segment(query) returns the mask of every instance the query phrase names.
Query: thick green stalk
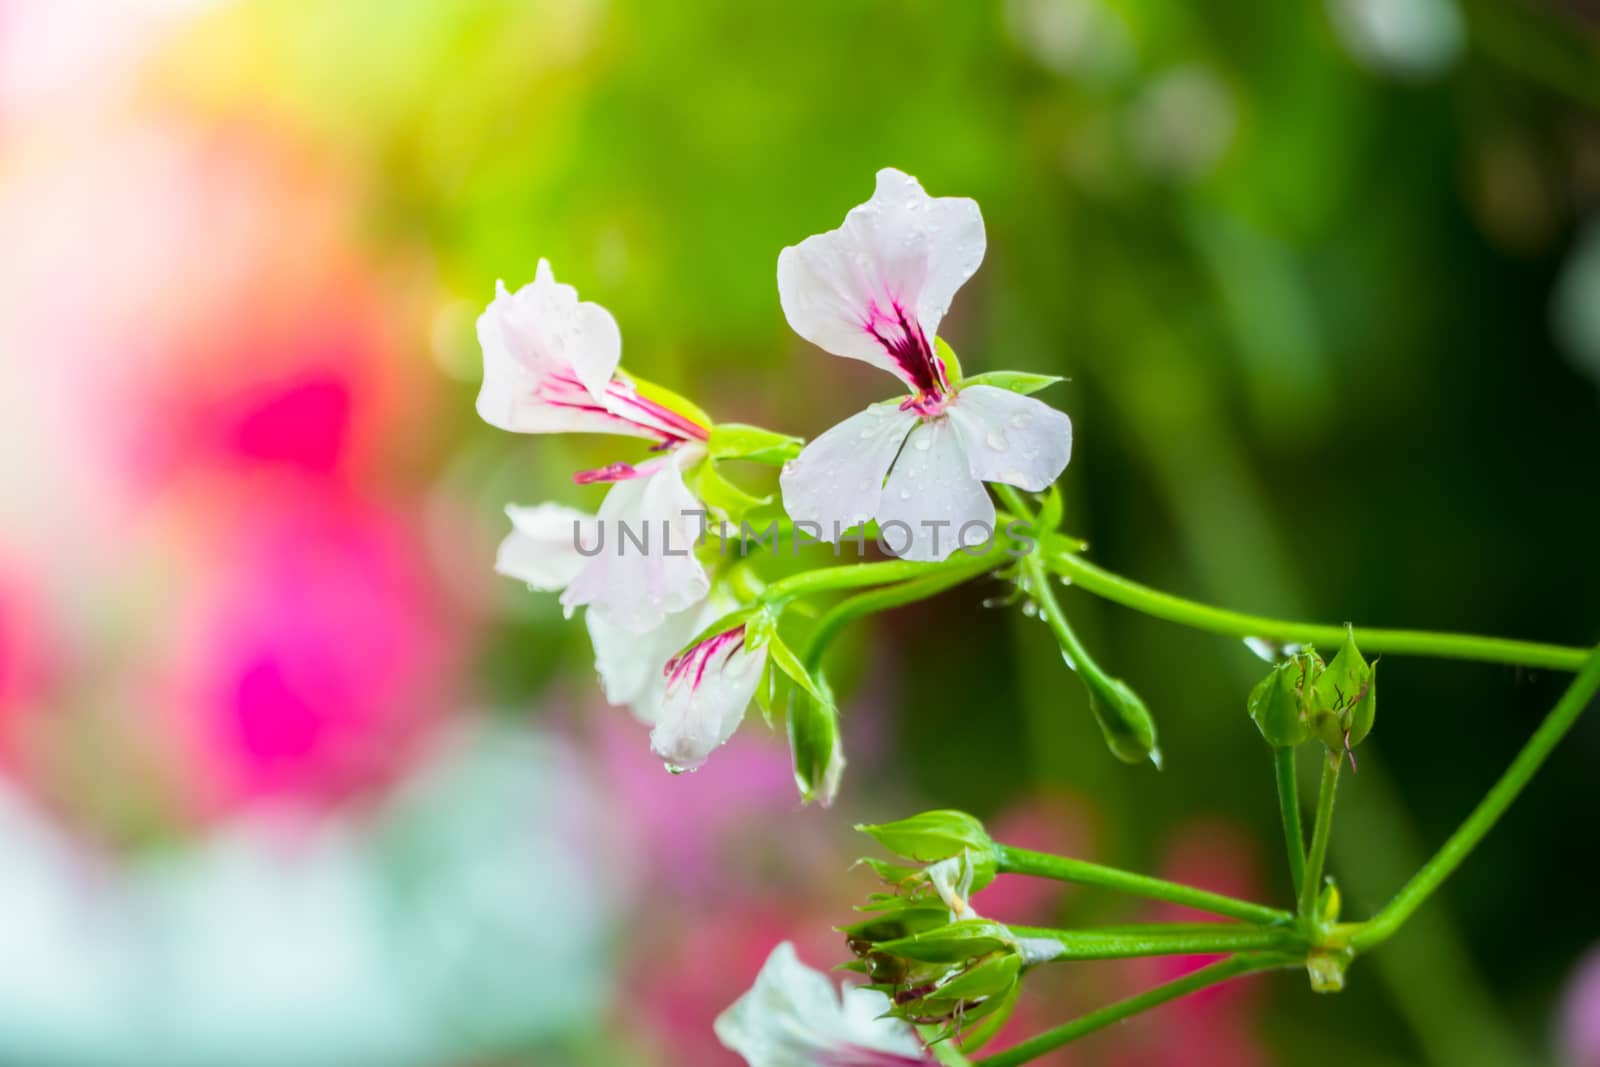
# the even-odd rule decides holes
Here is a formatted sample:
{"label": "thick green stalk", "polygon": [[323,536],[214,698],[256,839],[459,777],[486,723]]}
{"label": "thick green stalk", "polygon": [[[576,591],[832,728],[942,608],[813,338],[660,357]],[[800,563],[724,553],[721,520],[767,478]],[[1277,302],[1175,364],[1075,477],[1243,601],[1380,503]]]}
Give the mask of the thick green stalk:
{"label": "thick green stalk", "polygon": [[1133,873],[1085,861],[1001,845],[997,847],[997,870],[1002,873],[1025,875],[1106,888],[1136,896],[1178,904],[1256,924],[1274,925],[1291,922],[1294,916],[1280,910],[1153,877]]}
{"label": "thick green stalk", "polygon": [[974,1067],[1016,1067],[1107,1026],[1185,995],[1243,975],[1298,964],[1300,960],[1274,955],[1256,955],[1244,954],[1217,962],[1177,979],[1095,1011],[1018,1044],[1002,1052],[972,1061]]}
{"label": "thick green stalk", "polygon": [[[1087,591],[1149,615],[1205,631],[1240,637],[1260,637],[1286,642],[1314,643],[1332,647],[1343,641],[1346,627],[1285,620],[1233,611],[1195,602],[1147,587],[1092,564],[1074,552],[1056,553],[1049,561],[1053,569]],[[1436,632],[1356,627],[1355,638],[1364,653],[1411,654],[1573,671],[1581,667],[1589,651],[1585,649],[1517,640]]]}
{"label": "thick green stalk", "polygon": [[851,564],[810,570],[775,581],[766,587],[761,599],[769,604],[781,604],[802,596],[851,589],[885,585],[937,575],[956,573],[977,574],[998,565],[1006,556],[1010,541],[997,537],[982,554],[974,554],[958,551],[943,561],[931,562],[900,560]]}
{"label": "thick green stalk", "polygon": [[1064,930],[1050,928],[1010,926],[1010,932],[1018,938],[1054,941],[1063,949],[1050,962],[1116,959],[1169,955],[1220,954],[1265,950],[1304,956],[1308,946],[1304,934],[1295,928],[1225,923],[1197,923]]}
{"label": "thick green stalk", "polygon": [[1348,943],[1358,950],[1369,949],[1390,937],[1459,866],[1496,823],[1600,690],[1600,649],[1590,653],[1574,681],[1495,785],[1442,847],[1374,918],[1354,927]]}
{"label": "thick green stalk", "polygon": [[1280,812],[1293,888],[1297,901],[1304,883],[1305,865],[1305,849],[1297,782],[1296,748],[1291,746],[1273,747],[1273,755]]}
{"label": "thick green stalk", "polygon": [[1321,885],[1331,828],[1338,781],[1343,761],[1342,753],[1329,753],[1324,760],[1311,841],[1299,894],[1299,913],[1303,919],[1313,916]]}

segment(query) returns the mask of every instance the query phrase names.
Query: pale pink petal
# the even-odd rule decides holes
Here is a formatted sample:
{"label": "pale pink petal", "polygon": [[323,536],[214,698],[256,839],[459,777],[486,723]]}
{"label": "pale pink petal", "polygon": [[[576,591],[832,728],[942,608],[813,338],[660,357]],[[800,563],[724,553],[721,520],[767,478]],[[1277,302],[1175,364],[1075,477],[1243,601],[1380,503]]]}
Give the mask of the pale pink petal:
{"label": "pale pink petal", "polygon": [[712,752],[726,742],[737,729],[758,685],[766,660],[766,649],[751,650],[746,643],[743,625],[702,642],[667,665],[666,689],[651,736],[651,749],[674,770],[696,770]]}
{"label": "pale pink petal", "polygon": [[781,470],[780,481],[785,510],[794,521],[813,523],[820,527],[819,540],[834,541],[849,528],[874,517],[879,507],[884,480],[908,433],[919,420],[914,413],[900,410],[897,401],[874,405],[829,429],[810,443]]}
{"label": "pale pink petal", "polygon": [[555,281],[548,262],[541,259],[534,281],[513,293],[498,282],[496,297],[478,319],[477,330],[484,357],[484,378],[477,401],[477,412],[485,421],[501,429],[524,433],[589,432],[655,436],[650,428],[636,425],[609,410],[605,393],[620,360],[621,334],[611,314],[598,304],[579,301],[575,288]]}
{"label": "pale pink petal", "polygon": [[645,476],[615,483],[598,512],[600,548],[568,586],[561,601],[569,614],[583,604],[610,623],[638,634],[659,627],[666,616],[686,609],[703,599],[709,590],[709,577],[693,551],[704,520],[704,505],[686,488],[681,468],[703,457],[703,449],[682,448],[664,458]]}
{"label": "pale pink petal", "polygon": [[596,542],[596,518],[575,509],[551,503],[531,507],[507,506],[506,513],[513,523],[513,530],[501,543],[497,552],[495,568],[498,573],[523,581],[532,589],[549,592],[563,590],[589,562],[582,549],[592,549]]}
{"label": "pale pink petal", "polygon": [[878,172],[874,197],[849,212],[841,228],[811,237],[780,252],[778,271],[779,298],[791,327],[804,338],[832,353],[861,360],[891,372],[917,393],[944,392],[945,376],[931,345],[955,292],[979,268],[987,240],[979,207],[971,198],[930,198],[914,178],[890,167]]}
{"label": "pale pink petal", "polygon": [[972,474],[981,480],[1006,483],[1031,492],[1042,491],[1054,482],[1070,460],[1072,440],[1070,417],[1036,399],[996,387],[978,385],[961,390],[947,407],[947,414],[966,451]]}
{"label": "pale pink petal", "polygon": [[993,535],[995,509],[986,489],[971,471],[967,454],[946,416],[924,421],[911,434],[889,474],[877,515],[881,542],[901,558],[924,561],[943,560],[960,545],[985,546]]}

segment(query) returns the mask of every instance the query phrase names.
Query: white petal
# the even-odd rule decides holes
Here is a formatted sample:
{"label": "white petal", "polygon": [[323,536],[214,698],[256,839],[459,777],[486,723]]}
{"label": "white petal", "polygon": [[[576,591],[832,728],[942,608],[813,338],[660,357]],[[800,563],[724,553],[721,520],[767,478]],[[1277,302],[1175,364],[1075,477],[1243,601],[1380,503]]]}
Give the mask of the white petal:
{"label": "white petal", "polygon": [[818,524],[821,540],[834,541],[840,533],[877,515],[884,480],[909,431],[919,420],[913,412],[899,410],[898,401],[874,405],[838,424],[809,443],[796,458],[785,464],[780,476],[784,507],[791,519]]}
{"label": "white petal", "polygon": [[589,561],[582,550],[594,548],[597,535],[596,518],[579,510],[551,503],[530,507],[508,505],[506,513],[513,523],[513,530],[501,543],[497,552],[495,568],[498,573],[523,581],[531,588],[549,592],[564,589]]}
{"label": "white petal", "polygon": [[659,627],[666,616],[687,609],[704,598],[710,586],[706,571],[693,553],[705,509],[684,484],[681,468],[704,453],[681,448],[660,462],[649,474],[614,484],[597,515],[602,548],[573,579],[560,601],[569,613],[585,603],[612,624],[639,634]]}
{"label": "white petal", "polygon": [[961,544],[972,546],[986,545],[992,536],[996,512],[988,493],[970,469],[968,458],[947,416],[924,421],[911,434],[889,475],[877,515],[882,543],[901,558],[925,561],[943,560]]}
{"label": "white petal", "polygon": [[737,729],[760,681],[767,655],[765,647],[753,652],[744,645],[742,632],[736,641],[719,646],[713,637],[702,661],[692,662],[684,676],[668,683],[651,736],[652,751],[672,767],[684,770],[698,769],[714,750],[726,742]]}
{"label": "white petal", "polygon": [[[484,357],[484,378],[477,401],[478,415],[493,426],[516,432],[599,432],[651,436],[648,431],[604,411],[604,391],[620,360],[621,334],[611,313],[596,303],[579,301],[575,288],[555,281],[548,262],[541,259],[535,280],[512,294],[499,282],[496,297],[478,319],[477,330]],[[571,390],[559,403],[551,403],[552,385]]]}
{"label": "white petal", "polygon": [[608,703],[614,706],[629,705],[637,719],[653,725],[659,718],[660,704],[665,692],[663,669],[667,661],[729,607],[722,598],[714,596],[703,604],[666,616],[658,627],[643,633],[635,633],[612,624],[596,611],[586,612],[586,622],[595,654],[595,664]]}
{"label": "white petal", "polygon": [[915,179],[891,167],[878,172],[875,193],[869,201],[849,211],[841,228],[811,237],[780,252],[778,268],[779,299],[791,327],[804,338],[834,354],[862,360],[893,373],[916,390],[925,384],[904,353],[897,355],[883,341],[899,338],[896,309],[902,309],[925,349],[930,346],[954,293],[980,266],[987,245],[982,218],[977,202],[967,198],[930,198]]}
{"label": "white petal", "polygon": [[882,1016],[890,1005],[884,994],[858,987],[846,987],[841,1000],[829,978],[799,961],[791,943],[785,942],[775,948],[750,990],[716,1019],[715,1032],[725,1046],[743,1057],[751,1067],[811,1067],[826,1062],[919,1064],[934,1062],[907,1023]]}
{"label": "white petal", "polygon": [[961,390],[946,411],[964,446],[973,475],[985,481],[1000,482],[1035,492],[1044,490],[1055,481],[1070,460],[1072,440],[1071,422],[1067,415],[1035,399],[992,386],[980,385]]}

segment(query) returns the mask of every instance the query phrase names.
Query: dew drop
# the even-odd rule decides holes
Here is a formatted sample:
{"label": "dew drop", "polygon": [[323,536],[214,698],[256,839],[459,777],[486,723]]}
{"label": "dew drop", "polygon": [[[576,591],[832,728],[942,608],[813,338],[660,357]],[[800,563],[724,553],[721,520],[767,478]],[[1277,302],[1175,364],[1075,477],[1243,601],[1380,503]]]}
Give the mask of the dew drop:
{"label": "dew drop", "polygon": [[905,500],[910,500],[913,494],[909,488],[902,488],[899,493],[900,499]]}
{"label": "dew drop", "polygon": [[993,450],[997,452],[1005,452],[1008,446],[1007,441],[1003,433],[996,431],[990,431],[986,437],[986,444]]}
{"label": "dew drop", "polygon": [[1010,416],[1009,423],[1012,427],[1021,429],[1026,427],[1032,422],[1032,414],[1025,412],[1017,412]]}
{"label": "dew drop", "polygon": [[918,451],[928,451],[932,445],[932,439],[930,434],[925,433],[920,435],[916,438],[915,447]]}

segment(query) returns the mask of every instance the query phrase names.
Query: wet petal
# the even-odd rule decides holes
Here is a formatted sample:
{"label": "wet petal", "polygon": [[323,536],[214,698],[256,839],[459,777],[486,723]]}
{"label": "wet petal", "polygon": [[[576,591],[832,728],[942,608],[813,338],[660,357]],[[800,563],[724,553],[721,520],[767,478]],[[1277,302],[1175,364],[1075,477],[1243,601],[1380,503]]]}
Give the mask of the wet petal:
{"label": "wet petal", "polygon": [[500,543],[494,567],[498,573],[523,581],[532,589],[549,592],[564,589],[589,561],[580,549],[591,550],[597,541],[597,519],[576,509],[550,503],[529,507],[512,505],[505,508],[514,530]]}
{"label": "wet petal", "polygon": [[491,425],[518,433],[597,432],[652,436],[646,428],[635,426],[607,410],[604,394],[620,360],[621,334],[611,313],[596,303],[579,301],[575,288],[555,281],[548,262],[541,259],[535,280],[513,293],[498,282],[496,297],[478,319],[477,330],[484,357],[484,378],[477,401],[478,414]]}
{"label": "wet petal", "polygon": [[834,542],[840,533],[875,516],[880,503],[885,476],[918,416],[900,410],[897,401],[874,405],[840,423],[810,442],[799,455],[785,465],[779,477],[785,510],[794,521],[815,523],[821,528],[820,539]]}
{"label": "wet petal", "polygon": [[713,636],[685,653],[680,661],[669,665],[666,688],[651,737],[652,751],[675,769],[692,770],[702,765],[710,754],[730,738],[739,725],[759,683],[766,658],[766,648],[753,651],[746,646],[743,627]]}
{"label": "wet petal", "polygon": [[942,377],[930,347],[955,291],[976,271],[984,256],[986,240],[980,209],[971,198],[929,198],[916,179],[890,167],[878,172],[874,196],[849,212],[841,228],[811,237],[780,252],[778,271],[779,298],[791,327],[804,338],[834,354],[862,360],[893,373],[916,392],[935,391]]}
{"label": "wet petal", "polygon": [[1034,398],[996,387],[979,385],[963,389],[949,405],[946,412],[965,449],[972,474],[982,480],[1000,482],[1033,492],[1044,490],[1055,481],[1070,460],[1072,440],[1071,422],[1067,415]]}
{"label": "wet petal", "polygon": [[635,633],[608,622],[602,614],[594,611],[586,612],[586,622],[595,654],[595,665],[608,703],[614,706],[629,706],[640,721],[652,724],[657,721],[666,684],[662,671],[668,660],[728,606],[709,602],[666,616],[658,627],[643,633]]}
{"label": "wet petal", "polygon": [[993,535],[995,509],[987,492],[971,470],[967,455],[947,416],[924,421],[911,434],[889,474],[877,515],[882,543],[901,558],[925,561],[946,559],[961,544],[973,546],[986,544]]}

